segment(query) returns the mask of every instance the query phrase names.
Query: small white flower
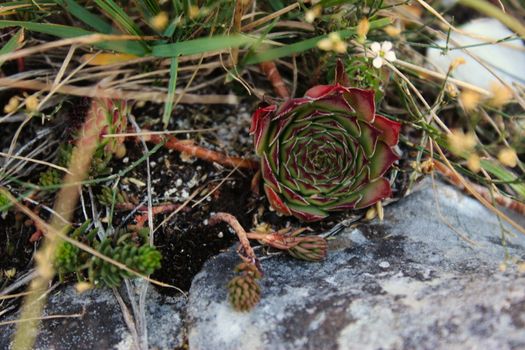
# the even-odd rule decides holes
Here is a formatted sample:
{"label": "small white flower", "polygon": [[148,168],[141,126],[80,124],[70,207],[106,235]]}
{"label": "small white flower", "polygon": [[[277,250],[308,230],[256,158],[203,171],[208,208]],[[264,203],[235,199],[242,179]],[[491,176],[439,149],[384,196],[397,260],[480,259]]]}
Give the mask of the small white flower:
{"label": "small white flower", "polygon": [[384,41],[382,44],[375,42],[371,44],[370,49],[375,57],[372,62],[374,67],[379,69],[384,64],[385,60],[389,62],[393,62],[397,59],[395,53],[392,49],[393,45],[390,41]]}

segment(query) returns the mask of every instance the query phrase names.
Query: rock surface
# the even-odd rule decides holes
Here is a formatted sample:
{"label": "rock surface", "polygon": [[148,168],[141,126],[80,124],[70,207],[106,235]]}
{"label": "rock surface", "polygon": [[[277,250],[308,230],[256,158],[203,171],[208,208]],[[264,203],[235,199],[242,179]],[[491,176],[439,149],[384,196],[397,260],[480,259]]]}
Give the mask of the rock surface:
{"label": "rock surface", "polygon": [[192,283],[188,308],[188,333],[190,349],[455,349],[525,349],[525,275],[511,263],[505,272],[499,270],[506,255],[523,260],[525,256],[525,236],[518,233],[506,233],[506,249],[502,243],[500,226],[496,217],[474,200],[447,186],[438,184],[436,193],[427,182],[423,189],[385,209],[384,223],[373,222],[348,230],[331,242],[329,257],[322,263],[301,262],[282,255],[263,260],[262,265],[265,275],[261,282],[263,294],[261,302],[251,313],[236,313],[227,303],[225,286],[232,275],[232,269],[239,261],[232,249],[210,260]]}
{"label": "rock surface", "polygon": [[[122,350],[133,349],[133,339],[124,319],[121,309],[115,297],[110,289],[96,289],[78,295],[72,286],[67,286],[51,293],[46,306],[45,316],[84,314],[80,317],[57,318],[43,321],[37,340],[35,349],[44,350],[120,349]],[[182,316],[186,302],[183,297],[165,297],[158,294],[153,288],[149,288],[148,301],[146,308],[146,316],[148,324],[148,337],[150,349],[174,349],[183,345],[183,323]],[[0,349],[8,349],[14,326],[2,326],[0,333]]]}

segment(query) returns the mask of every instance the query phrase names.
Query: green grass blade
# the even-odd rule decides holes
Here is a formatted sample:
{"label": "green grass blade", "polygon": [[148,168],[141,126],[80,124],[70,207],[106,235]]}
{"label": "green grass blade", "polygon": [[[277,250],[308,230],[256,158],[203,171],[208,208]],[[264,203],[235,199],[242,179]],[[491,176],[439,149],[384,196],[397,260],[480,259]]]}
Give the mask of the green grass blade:
{"label": "green grass blade", "polygon": [[[54,24],[28,22],[20,21],[0,20],[0,29],[8,27],[21,27],[28,30],[47,34],[63,38],[72,38],[86,35],[97,34],[97,33],[88,31],[83,29],[69,26]],[[122,40],[122,41],[101,42],[92,45],[95,47],[102,49],[143,56],[148,52],[145,47],[138,42]]]}
{"label": "green grass blade", "polygon": [[141,36],[142,34],[140,30],[133,20],[129,17],[125,11],[112,0],[94,0],[97,5],[105,12],[107,16],[115,21],[121,28],[125,32],[129,34],[134,35]]}
{"label": "green grass blade", "polygon": [[164,129],[167,129],[170,117],[172,112],[176,86],[178,71],[178,57],[174,57],[171,59],[170,70],[170,78],[168,88],[168,93],[166,98],[164,112],[162,117]]}
{"label": "green grass blade", "polygon": [[82,6],[73,0],[54,0],[57,4],[61,6],[72,15],[98,32],[108,34],[112,33],[112,25],[96,15],[87,10]]}
{"label": "green grass blade", "polygon": [[233,35],[229,36],[217,36],[197,39],[174,43],[157,45],[152,47],[152,55],[159,57],[174,57],[182,55],[190,55],[219,50],[238,47],[255,42],[258,39],[240,35]]}
{"label": "green grass blade", "polygon": [[494,176],[495,176],[502,181],[509,182],[509,186],[517,192],[521,198],[525,199],[525,184],[521,182],[515,182],[519,179],[517,176],[503,167],[492,161],[485,160],[481,160],[481,167]]}
{"label": "green grass blade", "polygon": [[160,12],[160,8],[159,4],[157,0],[137,0],[137,4],[138,3],[141,10],[145,16],[145,17],[150,18],[156,15]]}
{"label": "green grass blade", "polygon": [[[12,36],[9,40],[0,50],[0,56],[9,53],[13,51],[18,47],[18,43],[21,35],[22,35],[23,30],[21,28],[16,34]],[[0,59],[0,69],[2,65],[3,65],[4,61]]]}
{"label": "green grass blade", "polygon": [[[327,35],[322,35],[285,46],[268,50],[254,54],[250,58],[249,56],[243,64],[254,64],[274,60],[278,58],[284,57],[303,52],[316,47],[319,41],[327,37]],[[384,27],[390,23],[390,19],[386,18],[370,22],[370,30]],[[338,32],[342,39],[347,39],[355,34],[355,28],[350,28]]]}
{"label": "green grass blade", "polygon": [[63,38],[69,38],[86,35],[93,34],[95,33],[79,28],[62,25],[42,23],[28,22],[20,21],[4,20],[0,20],[0,28],[13,27],[22,27],[28,30],[52,35],[57,36]]}

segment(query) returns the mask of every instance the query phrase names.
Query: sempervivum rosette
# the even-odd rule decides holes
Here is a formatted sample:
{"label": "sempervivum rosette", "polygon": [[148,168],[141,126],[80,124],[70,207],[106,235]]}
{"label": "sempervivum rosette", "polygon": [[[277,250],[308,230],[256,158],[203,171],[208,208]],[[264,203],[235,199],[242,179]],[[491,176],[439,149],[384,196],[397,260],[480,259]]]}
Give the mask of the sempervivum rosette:
{"label": "sempervivum rosette", "polygon": [[[272,105],[260,108],[253,114],[252,129],[256,151],[261,159],[261,172],[267,197],[272,207],[281,214],[294,216],[305,221],[316,221],[324,218],[332,211],[365,208],[391,195],[391,188],[388,180],[383,176],[398,158],[393,148],[398,144],[400,124],[375,113],[374,91],[346,87],[339,83],[333,85],[318,85],[307,91],[304,98],[291,99],[280,106]],[[346,81],[337,77],[335,81]]]}

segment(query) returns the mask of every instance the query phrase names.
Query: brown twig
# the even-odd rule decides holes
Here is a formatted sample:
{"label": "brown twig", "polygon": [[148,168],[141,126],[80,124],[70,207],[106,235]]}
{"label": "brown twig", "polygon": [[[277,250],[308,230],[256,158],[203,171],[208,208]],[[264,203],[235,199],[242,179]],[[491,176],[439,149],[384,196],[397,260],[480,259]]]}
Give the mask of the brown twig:
{"label": "brown twig", "polygon": [[260,65],[261,71],[265,74],[272,85],[276,94],[280,97],[284,99],[290,99],[290,94],[279,72],[275,63],[271,61],[267,62],[262,62]]}
{"label": "brown twig", "polygon": [[257,257],[251,246],[246,232],[242,226],[234,216],[230,214],[222,212],[219,212],[211,217],[209,220],[209,225],[215,225],[222,221],[230,225],[237,235],[239,239],[240,243],[240,247],[242,248],[239,252],[241,259],[246,262],[252,264],[259,266]]}
{"label": "brown twig", "polygon": [[172,136],[164,137],[157,135],[152,135],[149,137],[145,137],[146,141],[157,144],[165,142],[165,147],[171,149],[188,154],[197,158],[208,161],[217,163],[229,167],[236,167],[242,169],[258,169],[259,163],[253,160],[237,157],[231,157],[225,154],[204,148],[195,144],[193,140],[180,140]]}
{"label": "brown twig", "polygon": [[[35,80],[18,80],[10,78],[0,78],[0,86],[3,87],[42,91],[54,91],[57,93],[76,96],[119,99],[143,101],[149,101],[159,103],[164,103],[166,99],[166,93],[159,91],[146,91],[130,90],[107,88],[98,88],[95,86],[86,86],[64,85],[56,86],[51,83]],[[215,94],[203,95],[189,94],[187,93],[179,99],[181,104],[225,104],[236,105],[240,102],[236,95],[231,94],[227,95],[221,95]],[[178,90],[175,96],[179,97]]]}
{"label": "brown twig", "polygon": [[[130,202],[125,202],[127,203],[116,203],[115,206],[116,209],[119,210],[127,211],[136,210],[140,212],[147,212],[149,208],[145,205],[136,206],[136,205]],[[158,214],[175,210],[179,208],[180,204],[167,203],[165,204],[161,204],[152,208],[153,212],[153,214]]]}
{"label": "brown twig", "polygon": [[[135,217],[136,225],[130,225],[129,227],[136,229],[140,229],[144,227],[144,225],[148,220],[148,206],[140,206],[138,210],[143,213],[138,215]],[[182,205],[178,204],[166,204],[152,207],[152,216],[156,215],[171,212],[177,210]],[[125,208],[128,209],[129,207]]]}

